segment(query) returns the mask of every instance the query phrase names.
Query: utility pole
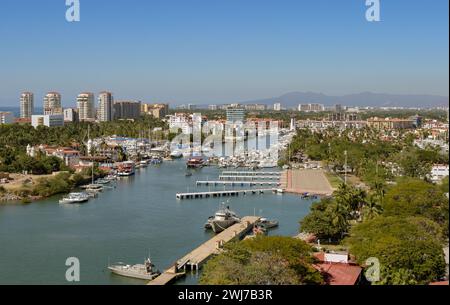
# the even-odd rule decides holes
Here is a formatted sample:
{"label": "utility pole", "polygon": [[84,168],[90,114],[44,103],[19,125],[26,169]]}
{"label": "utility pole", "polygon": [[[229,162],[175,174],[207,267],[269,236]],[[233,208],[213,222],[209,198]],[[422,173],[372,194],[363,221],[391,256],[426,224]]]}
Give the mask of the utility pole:
{"label": "utility pole", "polygon": [[348,154],[346,149],[344,152],[345,158],[344,172],[344,176],[345,178],[344,180],[346,185],[347,183],[347,170]]}

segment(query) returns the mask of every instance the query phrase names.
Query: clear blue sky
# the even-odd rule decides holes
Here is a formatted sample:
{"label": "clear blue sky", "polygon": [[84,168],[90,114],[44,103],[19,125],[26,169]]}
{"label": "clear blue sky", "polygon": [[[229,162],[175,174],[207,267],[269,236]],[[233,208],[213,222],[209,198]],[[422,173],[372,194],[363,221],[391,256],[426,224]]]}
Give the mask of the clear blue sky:
{"label": "clear blue sky", "polygon": [[370,23],[365,20],[365,0],[92,0],[81,0],[81,23],[68,23],[65,19],[65,0],[0,0],[0,106],[15,105],[22,90],[34,91],[38,107],[45,91],[56,90],[62,93],[64,104],[73,105],[77,92],[111,90],[117,98],[133,98],[148,101],[215,103],[229,102],[277,96],[292,91],[312,91],[338,95],[366,91],[389,93],[434,94],[448,96],[449,82],[448,0],[381,0],[381,23]]}

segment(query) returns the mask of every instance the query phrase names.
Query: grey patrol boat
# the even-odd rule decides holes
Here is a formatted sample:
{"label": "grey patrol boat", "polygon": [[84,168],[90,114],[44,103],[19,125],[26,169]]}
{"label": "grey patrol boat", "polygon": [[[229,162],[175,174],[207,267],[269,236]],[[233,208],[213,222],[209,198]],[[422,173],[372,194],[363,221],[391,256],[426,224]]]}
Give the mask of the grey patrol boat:
{"label": "grey patrol boat", "polygon": [[139,279],[148,280],[152,280],[160,275],[160,271],[153,268],[156,266],[151,262],[150,257],[145,260],[144,264],[128,265],[121,262],[108,266],[108,269],[113,273],[122,276]]}

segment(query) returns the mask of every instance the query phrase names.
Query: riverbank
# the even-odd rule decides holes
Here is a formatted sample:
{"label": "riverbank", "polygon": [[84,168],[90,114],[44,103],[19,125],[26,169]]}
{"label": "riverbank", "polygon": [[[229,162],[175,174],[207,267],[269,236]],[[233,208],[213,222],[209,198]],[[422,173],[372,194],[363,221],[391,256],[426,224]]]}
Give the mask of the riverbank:
{"label": "riverbank", "polygon": [[[186,166],[184,160],[177,160],[159,165],[140,168],[135,176],[122,178],[117,181],[114,189],[106,190],[99,196],[82,205],[58,205],[59,196],[42,200],[37,204],[10,204],[0,205],[0,231],[9,233],[0,235],[2,250],[0,254],[0,284],[68,284],[65,280],[66,267],[65,262],[68,257],[78,257],[81,264],[81,284],[143,285],[147,282],[125,278],[111,274],[107,269],[108,262],[112,263],[121,261],[130,264],[142,263],[149,251],[153,262],[160,271],[214,236],[202,228],[209,217],[221,207],[222,198],[207,198],[200,200],[177,201],[175,193],[195,189],[208,191],[210,187],[197,187],[195,181],[220,176],[221,170],[213,166],[192,171],[192,176],[186,177]],[[229,202],[230,208],[241,216],[255,214],[279,221],[280,226],[268,234],[273,235],[294,236],[298,231],[298,222],[308,213],[312,200],[289,194],[275,194],[269,193],[262,196],[232,197]],[[176,285],[197,284],[198,274],[189,274],[184,278],[177,281]],[[17,252],[27,254],[17,261]],[[223,188],[214,188],[210,190],[223,190]]]}
{"label": "riverbank", "polygon": [[[9,174],[8,183],[0,184],[0,204],[14,203],[15,202],[29,203],[49,198],[55,195],[68,193],[78,187],[91,181],[92,177],[76,173],[74,174],[67,172],[56,172],[50,175],[36,175],[14,174]],[[98,175],[96,176],[100,177],[103,175]]]}

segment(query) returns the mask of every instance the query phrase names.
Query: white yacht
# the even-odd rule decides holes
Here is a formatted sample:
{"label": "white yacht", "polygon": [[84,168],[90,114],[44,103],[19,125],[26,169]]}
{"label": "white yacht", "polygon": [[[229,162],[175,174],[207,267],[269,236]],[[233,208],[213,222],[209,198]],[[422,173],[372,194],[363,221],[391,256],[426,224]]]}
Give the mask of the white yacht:
{"label": "white yacht", "polygon": [[60,200],[59,203],[64,204],[73,204],[84,203],[88,201],[89,199],[89,195],[85,193],[70,193],[65,197]]}

